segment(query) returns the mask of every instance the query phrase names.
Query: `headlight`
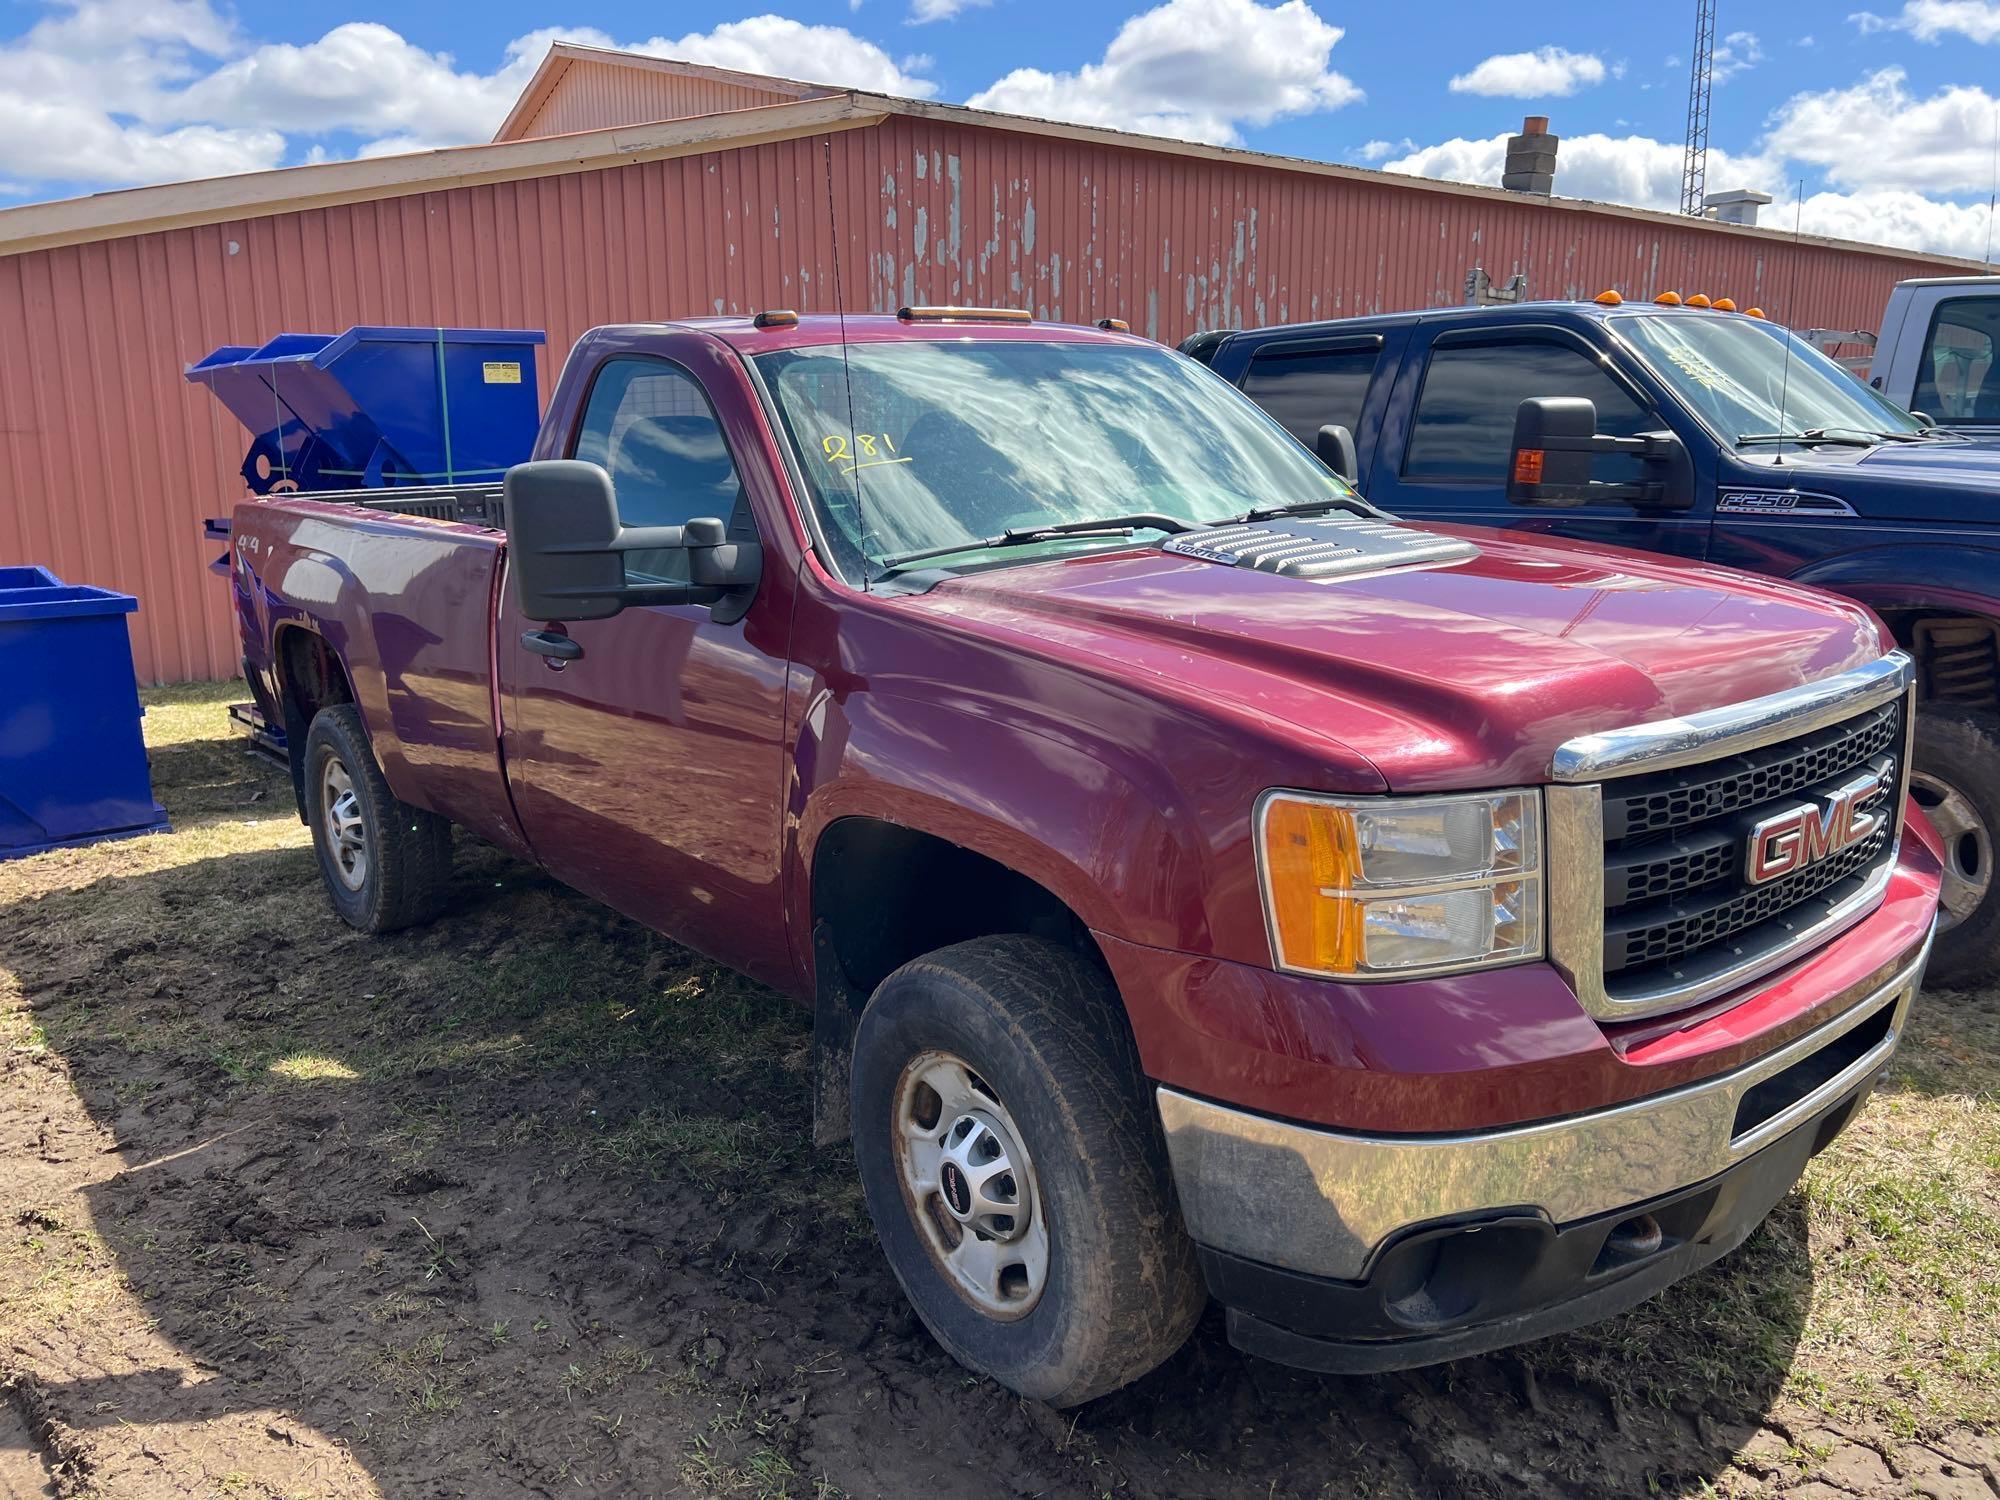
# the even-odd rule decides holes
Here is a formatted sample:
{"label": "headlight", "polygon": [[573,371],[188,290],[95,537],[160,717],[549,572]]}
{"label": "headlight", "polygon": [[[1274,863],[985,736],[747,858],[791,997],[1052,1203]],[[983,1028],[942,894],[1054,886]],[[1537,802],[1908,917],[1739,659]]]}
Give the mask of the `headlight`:
{"label": "headlight", "polygon": [[1491,966],[1540,957],[1543,940],[1540,794],[1532,789],[1494,793],[1410,798],[1338,798],[1283,791],[1266,793],[1256,814],[1258,856],[1275,962],[1283,970],[1349,978],[1402,977]]}

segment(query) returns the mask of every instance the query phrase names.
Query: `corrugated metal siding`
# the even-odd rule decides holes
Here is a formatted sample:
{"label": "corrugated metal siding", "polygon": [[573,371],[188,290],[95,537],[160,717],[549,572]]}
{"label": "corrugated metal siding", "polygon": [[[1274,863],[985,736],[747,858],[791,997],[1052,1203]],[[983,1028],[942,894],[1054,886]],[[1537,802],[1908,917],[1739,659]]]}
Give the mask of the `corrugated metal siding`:
{"label": "corrugated metal siding", "polygon": [[620,125],[672,120],[787,102],[801,95],[795,90],[754,88],[727,82],[586,60],[571,61],[532,118],[510,139],[546,136]]}
{"label": "corrugated metal siding", "polygon": [[[229,675],[238,659],[221,582],[208,574],[199,521],[233,504],[246,437],[212,397],[182,380],[181,368],[222,342],[257,342],[279,331],[337,331],[355,323],[544,327],[550,336],[540,374],[545,398],[569,342],[593,324],[781,307],[830,308],[835,250],[847,309],[891,310],[907,301],[1030,306],[1040,316],[1084,321],[1112,314],[1169,343],[1202,328],[1456,302],[1474,261],[1500,280],[1524,269],[1534,297],[1698,287],[1755,301],[1798,324],[1873,326],[1892,282],[1936,269],[1921,259],[1856,254],[1525,203],[1493,201],[896,117],[871,129],[530,181],[473,187],[0,257],[0,561],[47,562],[68,579],[136,592],[135,649],[142,680]],[[831,160],[838,235],[830,230],[826,164]]]}

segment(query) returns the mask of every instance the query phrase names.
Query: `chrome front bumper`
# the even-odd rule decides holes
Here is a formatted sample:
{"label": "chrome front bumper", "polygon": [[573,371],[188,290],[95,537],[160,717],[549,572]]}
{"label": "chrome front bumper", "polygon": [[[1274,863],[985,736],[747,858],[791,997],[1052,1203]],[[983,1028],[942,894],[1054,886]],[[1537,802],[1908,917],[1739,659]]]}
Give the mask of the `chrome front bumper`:
{"label": "chrome front bumper", "polygon": [[[1557,1226],[1644,1202],[1717,1175],[1820,1113],[1880,1067],[1894,1053],[1931,949],[1929,940],[1887,979],[1870,981],[1838,1016],[1787,1045],[1735,1071],[1609,1109],[1524,1127],[1446,1136],[1368,1136],[1322,1130],[1253,1115],[1162,1087],[1156,1094],[1186,1226],[1199,1245],[1315,1276],[1359,1281],[1380,1249],[1409,1226],[1503,1209],[1540,1211]],[[1887,1031],[1872,1047],[1800,1097],[1737,1134],[1738,1109],[1750,1090],[1878,1016],[1892,1009]]]}

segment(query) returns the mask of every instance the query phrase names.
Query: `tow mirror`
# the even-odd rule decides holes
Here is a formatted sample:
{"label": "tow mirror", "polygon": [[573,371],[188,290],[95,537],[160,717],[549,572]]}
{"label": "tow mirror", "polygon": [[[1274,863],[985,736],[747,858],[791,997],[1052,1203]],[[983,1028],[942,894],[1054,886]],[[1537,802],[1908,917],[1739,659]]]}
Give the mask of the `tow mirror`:
{"label": "tow mirror", "polygon": [[[718,623],[730,623],[746,613],[761,573],[761,548],[755,543],[729,543],[723,520],[701,517],[676,526],[628,527],[620,523],[612,479],[600,465],[574,460],[546,460],[515,465],[504,478],[504,513],[514,581],[524,617],[541,621],[573,621],[606,618],[635,605],[707,604]],[[682,553],[687,582],[628,581],[626,559],[634,553]]]}
{"label": "tow mirror", "polygon": [[1344,425],[1328,424],[1320,427],[1316,435],[1315,452],[1325,465],[1351,486],[1358,485],[1358,459],[1355,439],[1351,430]]}
{"label": "tow mirror", "polygon": [[[1692,467],[1684,445],[1672,433],[1662,432],[1627,438],[1598,434],[1595,404],[1588,399],[1547,397],[1524,400],[1517,410],[1508,474],[1507,499],[1516,505],[1564,508],[1596,503],[1623,503],[1650,510],[1686,510],[1693,505]],[[1638,457],[1652,472],[1637,483],[1606,483],[1592,480],[1593,463],[1598,457],[1612,454]]]}

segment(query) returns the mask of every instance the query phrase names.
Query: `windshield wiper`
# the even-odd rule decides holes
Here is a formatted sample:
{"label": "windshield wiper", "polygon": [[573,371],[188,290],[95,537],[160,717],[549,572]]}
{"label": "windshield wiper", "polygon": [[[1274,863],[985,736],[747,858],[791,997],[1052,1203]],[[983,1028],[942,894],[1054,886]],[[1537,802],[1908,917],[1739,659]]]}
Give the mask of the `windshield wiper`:
{"label": "windshield wiper", "polygon": [[1855,429],[1833,428],[1811,428],[1797,433],[1764,433],[1742,434],[1736,440],[1737,447],[1752,443],[1775,442],[1800,442],[1810,444],[1865,447],[1875,446],[1881,438]]}
{"label": "windshield wiper", "polygon": [[1282,517],[1310,516],[1334,509],[1347,509],[1365,517],[1374,518],[1383,514],[1356,494],[1320,497],[1316,499],[1253,507],[1234,519],[1233,524],[1249,523]]}
{"label": "windshield wiper", "polygon": [[877,564],[885,573],[919,561],[963,552],[1011,547],[1062,536],[1129,536],[1140,530],[1156,530],[1172,533],[1186,532],[1201,524],[1161,513],[1136,512],[1127,514],[1032,526],[1010,528],[993,536],[909,551],[877,559]]}

